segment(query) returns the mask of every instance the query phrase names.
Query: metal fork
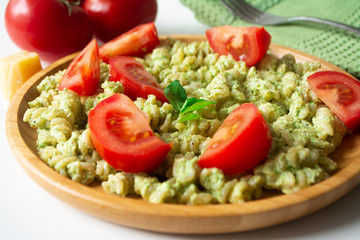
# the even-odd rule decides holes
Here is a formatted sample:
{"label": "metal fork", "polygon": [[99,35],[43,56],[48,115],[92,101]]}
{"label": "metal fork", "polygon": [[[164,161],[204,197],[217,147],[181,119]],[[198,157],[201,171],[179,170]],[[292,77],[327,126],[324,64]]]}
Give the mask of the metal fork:
{"label": "metal fork", "polygon": [[282,17],[269,14],[258,9],[254,7],[250,4],[243,0],[220,0],[221,3],[226,7],[235,15],[241,18],[246,21],[256,24],[263,25],[282,25],[294,23],[308,22],[312,22],[329,25],[336,27],[353,32],[353,33],[360,34],[360,29],[349,25],[337,22],[319,18],[309,17],[304,16],[286,17]]}

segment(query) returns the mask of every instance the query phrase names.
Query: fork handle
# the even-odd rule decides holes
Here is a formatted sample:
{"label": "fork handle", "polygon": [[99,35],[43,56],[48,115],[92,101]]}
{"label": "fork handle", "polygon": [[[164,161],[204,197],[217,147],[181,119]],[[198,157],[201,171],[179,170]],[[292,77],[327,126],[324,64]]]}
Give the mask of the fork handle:
{"label": "fork handle", "polygon": [[299,17],[291,17],[287,19],[287,22],[300,22],[304,21],[320,23],[329,25],[337,27],[342,29],[347,30],[360,35],[360,29],[349,25],[333,21],[325,19],[309,17],[301,16],[297,16]]}

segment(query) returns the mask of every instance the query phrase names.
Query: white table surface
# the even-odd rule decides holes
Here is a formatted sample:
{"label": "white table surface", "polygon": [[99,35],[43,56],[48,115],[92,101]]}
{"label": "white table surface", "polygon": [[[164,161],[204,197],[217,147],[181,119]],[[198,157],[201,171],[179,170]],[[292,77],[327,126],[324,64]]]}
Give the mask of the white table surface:
{"label": "white table surface", "polygon": [[[0,171],[0,239],[6,240],[17,239],[55,240],[60,239],[84,239],[88,240],[99,239],[216,239],[349,239],[360,239],[360,185],[341,199],[328,207],[313,214],[291,222],[268,228],[249,232],[220,235],[178,235],[157,233],[128,228],[107,222],[88,215],[70,206],[48,193],[33,181],[23,170],[17,162],[10,149],[6,137],[5,120],[8,103],[0,96],[0,125],[1,160]],[[209,27],[196,21],[191,11],[182,5],[176,0],[158,0],[158,14],[156,23],[159,34],[202,34]],[[7,0],[0,0],[1,15],[0,20],[0,58],[20,51],[11,41],[6,32],[4,24],[4,14]]]}

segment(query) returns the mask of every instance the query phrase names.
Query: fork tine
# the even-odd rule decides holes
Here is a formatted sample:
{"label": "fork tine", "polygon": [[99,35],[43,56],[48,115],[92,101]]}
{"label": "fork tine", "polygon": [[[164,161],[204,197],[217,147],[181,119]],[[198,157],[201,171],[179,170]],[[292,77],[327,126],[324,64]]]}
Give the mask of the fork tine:
{"label": "fork tine", "polygon": [[256,15],[258,17],[264,14],[264,12],[256,8],[244,0],[230,0],[237,8],[242,9],[246,12],[248,12],[252,15]]}
{"label": "fork tine", "polygon": [[238,6],[236,1],[228,0],[223,0],[221,1],[230,11],[239,16],[243,19],[250,22],[253,20],[253,16],[248,12],[241,7]]}
{"label": "fork tine", "polygon": [[244,0],[220,0],[221,3],[227,8],[235,15],[241,18],[246,21],[257,24],[266,25],[276,25],[294,23],[302,23],[303,21],[321,24],[324,25],[328,25],[336,27],[350,31],[356,34],[360,34],[360,29],[349,25],[324,19],[303,16],[289,17],[284,17],[270,14],[262,11],[256,8],[249,4]]}

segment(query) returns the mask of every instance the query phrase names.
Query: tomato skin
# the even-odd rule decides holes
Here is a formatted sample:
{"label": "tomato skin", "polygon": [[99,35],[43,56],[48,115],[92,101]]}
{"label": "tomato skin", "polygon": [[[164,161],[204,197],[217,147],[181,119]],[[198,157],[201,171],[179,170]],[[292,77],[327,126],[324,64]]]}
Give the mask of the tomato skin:
{"label": "tomato skin", "polygon": [[51,62],[59,58],[69,54],[83,49],[90,40],[93,34],[93,28],[85,11],[78,6],[71,6],[71,16],[69,16],[68,9],[65,4],[58,0],[10,0],[7,6],[5,14],[5,24],[7,32],[14,43],[21,48],[30,51],[37,52],[43,61]]}
{"label": "tomato skin", "polygon": [[71,62],[63,76],[60,83],[58,87],[59,90],[69,89],[75,92],[81,96],[89,96],[94,95],[98,87],[100,78],[100,60],[99,55],[98,46],[95,39],[90,42],[76,58]]}
{"label": "tomato skin", "polygon": [[155,0],[85,0],[82,7],[88,14],[92,22],[95,29],[95,35],[102,41],[106,42],[135,27],[141,24],[155,21],[157,13],[157,1]]}
{"label": "tomato skin", "polygon": [[243,60],[249,68],[259,62],[265,55],[270,45],[271,39],[271,35],[262,27],[235,27],[226,25],[224,26],[214,27],[206,31],[206,35],[212,49],[217,53],[221,55],[226,55],[231,54],[235,60]]}
{"label": "tomato skin", "polygon": [[119,81],[123,84],[124,88],[124,94],[131,98],[132,100],[136,100],[138,96],[147,99],[148,95],[152,94],[156,96],[157,100],[164,103],[169,101],[165,96],[164,91],[158,85],[157,81],[154,76],[147,72],[141,63],[131,57],[125,57],[121,56],[110,59],[109,68],[110,81]]}
{"label": "tomato skin", "polygon": [[220,169],[226,174],[233,174],[248,170],[250,170],[265,159],[271,147],[272,139],[269,129],[265,120],[255,105],[251,103],[244,103],[232,111],[214,135],[205,151],[201,156],[198,162],[199,166],[203,168],[210,168],[215,167]]}
{"label": "tomato skin", "polygon": [[92,141],[96,149],[103,159],[116,169],[127,172],[150,172],[156,169],[162,162],[171,148],[172,144],[167,144],[153,134],[148,121],[147,115],[143,112],[125,95],[117,93],[99,103],[95,108],[90,111],[88,120]]}
{"label": "tomato skin", "polygon": [[142,56],[147,53],[152,51],[160,43],[155,25],[152,21],[151,23],[142,24],[126,32],[101,46],[99,50],[101,59],[105,62],[109,63],[110,58],[118,56]]}
{"label": "tomato skin", "polygon": [[356,129],[360,124],[360,82],[356,79],[342,73],[333,71],[320,71],[310,75],[307,79],[308,83],[311,88],[315,93],[345,124],[352,131]]}

